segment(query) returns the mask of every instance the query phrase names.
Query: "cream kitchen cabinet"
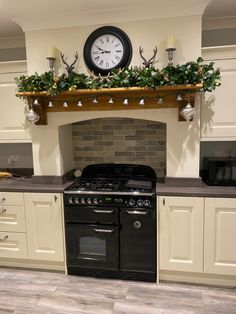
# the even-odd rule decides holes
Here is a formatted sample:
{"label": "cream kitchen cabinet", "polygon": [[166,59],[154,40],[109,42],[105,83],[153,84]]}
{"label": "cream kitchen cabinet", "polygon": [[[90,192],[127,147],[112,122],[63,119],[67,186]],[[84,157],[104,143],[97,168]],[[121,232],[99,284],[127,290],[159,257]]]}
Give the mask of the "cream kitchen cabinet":
{"label": "cream kitchen cabinet", "polygon": [[202,53],[203,59],[207,62],[211,61],[215,62],[215,67],[219,67],[221,72],[221,86],[211,93],[205,93],[201,111],[201,140],[206,141],[223,140],[227,141],[236,140],[236,104],[235,106],[236,98],[236,46],[220,47],[203,48]]}
{"label": "cream kitchen cabinet", "polygon": [[62,211],[62,200],[61,202],[62,195],[57,193],[25,193],[25,208],[27,232],[28,252],[28,258],[34,260],[49,261],[64,262],[64,245],[63,234]]}
{"label": "cream kitchen cabinet", "polygon": [[0,192],[0,258],[24,259],[28,258],[27,251],[26,228],[25,223],[24,202],[23,193]]}
{"label": "cream kitchen cabinet", "polygon": [[236,276],[236,248],[235,244],[236,234],[236,198],[212,198],[178,197],[159,197],[159,204],[160,254],[160,270],[176,271],[198,273]]}
{"label": "cream kitchen cabinet", "polygon": [[235,242],[236,238],[236,199],[226,198],[205,198],[205,220],[204,243],[204,271],[208,273],[231,275],[236,275],[236,246]]}
{"label": "cream kitchen cabinet", "polygon": [[16,84],[14,78],[27,73],[26,61],[14,61],[12,62],[0,62],[0,143],[4,143],[31,142],[30,125],[25,121],[24,106],[24,102],[15,96],[16,90]]}
{"label": "cream kitchen cabinet", "polygon": [[160,270],[167,270],[183,271],[196,272],[203,272],[203,229],[204,207],[204,198],[180,197],[159,197],[159,211],[160,249]]}

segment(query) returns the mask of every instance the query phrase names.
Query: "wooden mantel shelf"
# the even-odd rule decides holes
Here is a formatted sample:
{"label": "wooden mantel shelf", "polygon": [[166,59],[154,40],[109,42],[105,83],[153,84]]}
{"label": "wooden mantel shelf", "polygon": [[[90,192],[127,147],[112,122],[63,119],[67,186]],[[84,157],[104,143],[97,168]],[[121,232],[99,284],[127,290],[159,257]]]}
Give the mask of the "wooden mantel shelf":
{"label": "wooden mantel shelf", "polygon": [[[40,116],[40,120],[35,124],[39,125],[43,125],[47,124],[47,112],[58,112],[81,111],[91,111],[114,110],[146,109],[163,108],[177,108],[181,109],[190,101],[194,106],[195,93],[200,91],[202,87],[201,83],[196,85],[185,85],[167,86],[154,89],[137,87],[123,88],[86,89],[66,91],[52,97],[48,92],[19,92],[15,95],[27,99],[28,102]],[[181,95],[182,99],[177,101],[177,95]],[[140,104],[140,99],[144,99],[144,105]],[[128,104],[124,104],[124,99],[128,99]],[[39,105],[34,104],[36,98],[38,101]],[[49,107],[49,102],[52,102],[53,107]],[[62,106],[66,101],[68,107]],[[82,106],[78,106],[79,100],[82,104]],[[112,99],[113,103],[108,102]]]}

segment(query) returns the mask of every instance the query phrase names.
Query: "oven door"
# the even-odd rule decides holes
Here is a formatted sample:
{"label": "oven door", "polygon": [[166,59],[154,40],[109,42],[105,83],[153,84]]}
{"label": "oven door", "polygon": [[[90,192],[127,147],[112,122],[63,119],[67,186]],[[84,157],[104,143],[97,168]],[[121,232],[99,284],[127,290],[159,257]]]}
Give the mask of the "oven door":
{"label": "oven door", "polygon": [[109,269],[118,269],[119,261],[119,251],[118,247],[119,239],[119,226],[104,225],[84,224],[67,223],[65,227],[66,239],[67,261],[67,267],[77,267]]}
{"label": "oven door", "polygon": [[121,271],[153,272],[154,274],[156,271],[156,220],[155,209],[140,208],[136,209],[125,208],[121,210],[120,218],[121,220],[120,245],[121,267]]}

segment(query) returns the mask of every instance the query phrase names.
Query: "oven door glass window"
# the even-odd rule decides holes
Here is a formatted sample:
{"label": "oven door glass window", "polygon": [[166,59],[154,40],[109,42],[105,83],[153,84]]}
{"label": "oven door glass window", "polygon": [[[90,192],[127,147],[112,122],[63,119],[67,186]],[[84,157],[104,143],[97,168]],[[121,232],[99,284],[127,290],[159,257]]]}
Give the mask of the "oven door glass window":
{"label": "oven door glass window", "polygon": [[86,237],[81,237],[78,242],[78,258],[93,259],[97,259],[105,261],[106,257],[106,241],[105,239],[101,239],[97,237],[85,236]]}
{"label": "oven door glass window", "polygon": [[78,224],[72,224],[68,223],[66,226],[66,240],[67,258],[67,262],[68,266],[85,267],[90,267],[114,269],[118,269],[119,259],[119,254],[118,243],[119,231],[118,226],[104,225]]}

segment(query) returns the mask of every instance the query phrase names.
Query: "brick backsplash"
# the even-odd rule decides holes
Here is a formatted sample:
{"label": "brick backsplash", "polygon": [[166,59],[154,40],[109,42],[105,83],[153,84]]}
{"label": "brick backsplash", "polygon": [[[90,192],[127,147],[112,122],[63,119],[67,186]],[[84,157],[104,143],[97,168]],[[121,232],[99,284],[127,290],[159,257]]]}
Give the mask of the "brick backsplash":
{"label": "brick backsplash", "polygon": [[151,166],[155,171],[158,178],[164,178],[166,171],[166,124],[147,120],[124,118],[101,118],[75,123],[72,125],[73,135],[73,156],[76,168],[82,170],[87,164],[102,163],[126,163],[143,164]]}

